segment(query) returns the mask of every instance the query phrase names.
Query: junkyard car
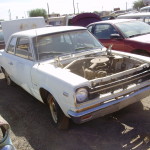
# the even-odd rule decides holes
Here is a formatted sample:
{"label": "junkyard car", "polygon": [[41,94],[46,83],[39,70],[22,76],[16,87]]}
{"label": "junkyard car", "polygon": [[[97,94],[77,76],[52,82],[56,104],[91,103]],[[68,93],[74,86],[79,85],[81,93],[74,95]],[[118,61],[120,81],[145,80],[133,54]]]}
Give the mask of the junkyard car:
{"label": "junkyard car", "polygon": [[11,36],[5,49],[0,52],[0,64],[8,85],[10,85],[14,82],[20,86],[40,101],[48,104],[51,114],[51,120],[54,125],[60,129],[68,128],[69,124],[69,119],[71,119],[76,123],[83,123],[93,119],[119,110],[150,95],[150,61],[148,57],[116,51],[112,51],[111,49],[107,49],[99,43],[97,39],[84,27],[75,27],[67,26],[65,27],[58,27],[42,28],[15,33]]}
{"label": "junkyard car", "polygon": [[140,12],[138,13],[131,13],[123,15],[118,16],[117,19],[134,19],[142,21],[150,25],[150,12],[142,12],[144,13]]}
{"label": "junkyard car", "polygon": [[109,47],[110,43],[111,44],[113,45],[113,49],[123,51],[128,52],[150,56],[150,27],[148,24],[141,21],[134,20],[130,19],[113,19],[115,20],[111,20],[96,22],[91,24],[87,27],[90,32],[94,34],[97,38],[105,47]]}
{"label": "junkyard car", "polygon": [[15,148],[12,143],[11,140],[10,136],[9,135],[10,126],[9,125],[6,121],[5,119],[4,121],[4,117],[3,119],[1,115],[0,116],[0,150],[15,150]]}
{"label": "junkyard car", "polygon": [[5,45],[4,39],[3,32],[4,31],[0,30],[0,49],[4,49]]}

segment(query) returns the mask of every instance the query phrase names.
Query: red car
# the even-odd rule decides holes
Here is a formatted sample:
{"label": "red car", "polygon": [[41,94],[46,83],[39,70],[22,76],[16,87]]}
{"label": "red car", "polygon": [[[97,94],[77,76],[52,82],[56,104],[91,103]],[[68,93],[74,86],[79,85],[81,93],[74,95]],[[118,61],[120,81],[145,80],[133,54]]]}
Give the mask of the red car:
{"label": "red car", "polygon": [[143,22],[135,20],[119,19],[115,19],[113,20],[109,20],[97,22],[91,24],[87,26],[88,30],[95,35],[100,42],[103,43],[104,46],[108,48],[111,44],[113,45],[112,49],[117,50],[134,53],[150,56],[150,25],[147,24]]}

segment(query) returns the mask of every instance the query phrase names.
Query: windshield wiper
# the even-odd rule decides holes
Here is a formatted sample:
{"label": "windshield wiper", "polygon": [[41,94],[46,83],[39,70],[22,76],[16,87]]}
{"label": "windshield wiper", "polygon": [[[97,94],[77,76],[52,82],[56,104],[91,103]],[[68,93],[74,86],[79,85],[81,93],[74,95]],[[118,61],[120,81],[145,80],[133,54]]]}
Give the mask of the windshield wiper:
{"label": "windshield wiper", "polygon": [[144,34],[136,34],[134,35],[129,36],[130,38],[133,37],[139,36]]}
{"label": "windshield wiper", "polygon": [[143,35],[150,34],[150,32],[145,32],[147,33],[142,33],[129,36],[130,38],[133,37],[139,36]]}
{"label": "windshield wiper", "polygon": [[64,54],[64,52],[51,51],[49,52],[43,52],[38,54],[45,54],[50,55],[53,54],[51,55],[56,54]]}
{"label": "windshield wiper", "polygon": [[98,47],[90,47],[87,46],[83,47],[79,47],[74,50],[80,50],[89,49],[93,49]]}

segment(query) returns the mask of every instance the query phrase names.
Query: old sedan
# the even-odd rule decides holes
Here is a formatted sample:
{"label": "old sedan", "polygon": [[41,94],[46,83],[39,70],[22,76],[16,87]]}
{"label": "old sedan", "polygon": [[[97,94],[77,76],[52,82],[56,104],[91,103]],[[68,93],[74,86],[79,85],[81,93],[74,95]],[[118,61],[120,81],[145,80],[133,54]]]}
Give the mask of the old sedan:
{"label": "old sedan", "polygon": [[109,47],[112,43],[113,46],[113,49],[122,51],[134,53],[141,54],[145,55],[150,56],[150,26],[147,24],[143,22],[134,20],[120,19],[114,19],[116,20],[112,20],[97,22],[91,24],[87,27],[89,31],[93,33],[99,40],[101,42],[102,42],[105,47]]}
{"label": "old sedan", "polygon": [[0,65],[6,79],[8,85],[10,85],[14,82],[20,86],[40,101],[44,103],[48,104],[51,114],[51,120],[54,125],[60,129],[64,129],[68,128],[70,119],[77,123],[82,123],[107,114],[117,111],[150,95],[150,61],[148,57],[141,56],[122,52],[113,51],[102,46],[96,38],[84,27],[69,27],[55,27],[34,29],[13,34],[10,38],[6,47],[4,50],[0,52]]}

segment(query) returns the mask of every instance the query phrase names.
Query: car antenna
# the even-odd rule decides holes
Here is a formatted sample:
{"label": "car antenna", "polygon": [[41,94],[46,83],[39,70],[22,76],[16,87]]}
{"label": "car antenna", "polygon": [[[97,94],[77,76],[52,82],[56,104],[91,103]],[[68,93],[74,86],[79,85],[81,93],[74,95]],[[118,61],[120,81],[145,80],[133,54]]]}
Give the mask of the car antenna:
{"label": "car antenna", "polygon": [[112,55],[112,52],[111,52],[113,44],[110,44],[108,48],[106,49],[107,55]]}
{"label": "car antenna", "polygon": [[37,62],[38,60],[38,65],[40,65],[39,57],[38,46],[38,37],[37,30],[35,28],[36,38],[36,43],[37,55],[37,60],[38,58]]}

